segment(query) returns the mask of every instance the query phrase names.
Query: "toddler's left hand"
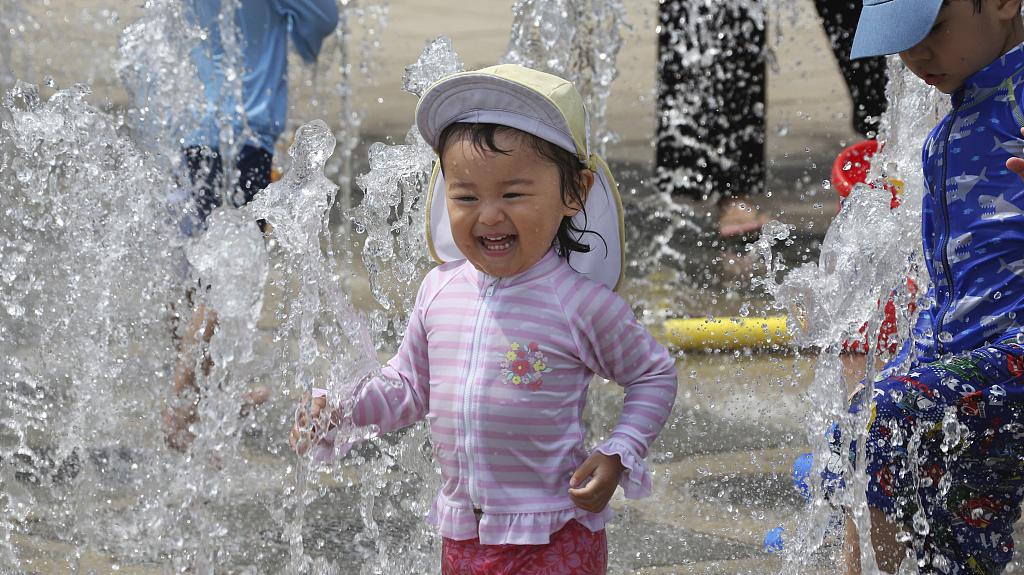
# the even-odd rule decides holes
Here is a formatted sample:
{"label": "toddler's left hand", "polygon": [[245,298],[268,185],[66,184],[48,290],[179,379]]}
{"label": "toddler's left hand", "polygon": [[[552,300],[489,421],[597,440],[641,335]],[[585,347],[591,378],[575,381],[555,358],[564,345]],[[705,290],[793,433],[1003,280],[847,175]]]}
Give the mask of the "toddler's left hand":
{"label": "toddler's left hand", "polygon": [[[581,509],[595,513],[603,511],[618,485],[622,473],[625,468],[622,464],[619,455],[610,456],[594,451],[580,466],[573,474],[570,480],[569,495],[574,504]],[[585,481],[590,478],[589,482]]]}

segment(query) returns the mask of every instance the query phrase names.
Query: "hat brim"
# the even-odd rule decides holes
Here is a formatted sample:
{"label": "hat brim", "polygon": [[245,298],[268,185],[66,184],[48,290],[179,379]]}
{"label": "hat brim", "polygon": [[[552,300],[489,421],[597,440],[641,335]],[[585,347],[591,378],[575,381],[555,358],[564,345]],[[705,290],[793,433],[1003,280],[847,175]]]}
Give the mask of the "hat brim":
{"label": "hat brim", "polygon": [[[570,264],[578,272],[616,291],[621,281],[624,268],[624,224],[622,204],[617,185],[604,161],[599,159],[595,171],[594,183],[588,194],[584,209],[573,218],[577,228],[597,232],[601,237],[586,233],[580,240],[591,247],[591,251],[583,253],[575,252],[571,255]],[[445,193],[445,184],[439,162],[435,162],[428,188],[426,208],[427,231],[426,238],[432,258],[439,263],[467,259],[457,246],[452,235]]]}
{"label": "hat brim", "polygon": [[908,50],[923,40],[931,31],[942,5],[942,0],[885,0],[872,4],[865,3],[861,12],[850,55],[850,60],[862,58],[894,54]]}
{"label": "hat brim", "polygon": [[508,67],[514,72],[519,66],[496,66],[489,71],[463,72],[446,77],[429,88],[423,95],[417,105],[415,117],[418,130],[425,141],[437,152],[441,132],[454,122],[478,123],[491,121],[481,116],[492,116],[496,113],[519,117],[516,128],[553,142],[574,153],[586,164],[590,151],[589,142],[576,140],[564,113],[554,101],[532,87],[497,74]]}

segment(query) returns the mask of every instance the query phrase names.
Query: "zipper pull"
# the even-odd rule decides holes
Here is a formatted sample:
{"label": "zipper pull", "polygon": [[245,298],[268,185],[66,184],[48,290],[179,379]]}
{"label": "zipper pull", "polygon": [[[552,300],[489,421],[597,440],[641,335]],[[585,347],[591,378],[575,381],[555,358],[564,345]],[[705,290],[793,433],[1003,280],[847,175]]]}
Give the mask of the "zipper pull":
{"label": "zipper pull", "polygon": [[489,297],[492,296],[498,282],[496,279],[496,281],[488,286],[485,292],[485,297]]}

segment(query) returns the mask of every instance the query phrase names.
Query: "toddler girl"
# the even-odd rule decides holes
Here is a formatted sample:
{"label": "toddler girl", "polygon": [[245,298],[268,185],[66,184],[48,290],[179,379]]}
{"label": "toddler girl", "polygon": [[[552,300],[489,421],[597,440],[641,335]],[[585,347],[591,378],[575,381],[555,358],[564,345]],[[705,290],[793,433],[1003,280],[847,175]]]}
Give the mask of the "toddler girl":
{"label": "toddler girl", "polygon": [[[622,212],[617,189],[604,161],[589,151],[586,109],[576,89],[564,79],[515,65],[504,65],[445,77],[423,94],[416,113],[417,128],[438,154],[427,200],[428,246],[439,265],[423,280],[401,347],[379,376],[366,382],[357,393],[351,415],[355,426],[377,425],[382,434],[427,418],[443,485],[428,519],[443,536],[442,569],[443,574],[597,574],[606,572],[608,551],[603,527],[612,514],[607,504],[618,484],[629,499],[650,495],[652,478],[642,459],[671,411],[677,389],[673,357],[637,322],[629,307],[614,291],[622,273]],[[623,411],[609,438],[588,454],[581,419],[589,383],[595,373],[625,387]],[[330,436],[308,431],[306,414],[301,414],[290,438],[299,452],[312,440],[320,450],[333,450]],[[327,404],[321,396],[313,402],[313,419]]]}

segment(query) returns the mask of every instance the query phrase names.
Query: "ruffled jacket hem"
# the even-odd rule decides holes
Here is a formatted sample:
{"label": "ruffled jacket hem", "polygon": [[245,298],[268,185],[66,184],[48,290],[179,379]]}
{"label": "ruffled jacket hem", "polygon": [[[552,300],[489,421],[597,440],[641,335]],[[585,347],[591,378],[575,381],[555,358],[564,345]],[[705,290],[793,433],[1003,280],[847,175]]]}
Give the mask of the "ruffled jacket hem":
{"label": "ruffled jacket hem", "polygon": [[599,513],[592,513],[574,506],[552,511],[519,513],[482,513],[478,524],[474,509],[451,506],[438,497],[427,516],[427,522],[438,530],[442,537],[454,540],[467,540],[477,538],[483,545],[537,545],[549,543],[550,535],[558,531],[571,520],[575,520],[593,532],[600,531],[614,515],[609,505]]}

